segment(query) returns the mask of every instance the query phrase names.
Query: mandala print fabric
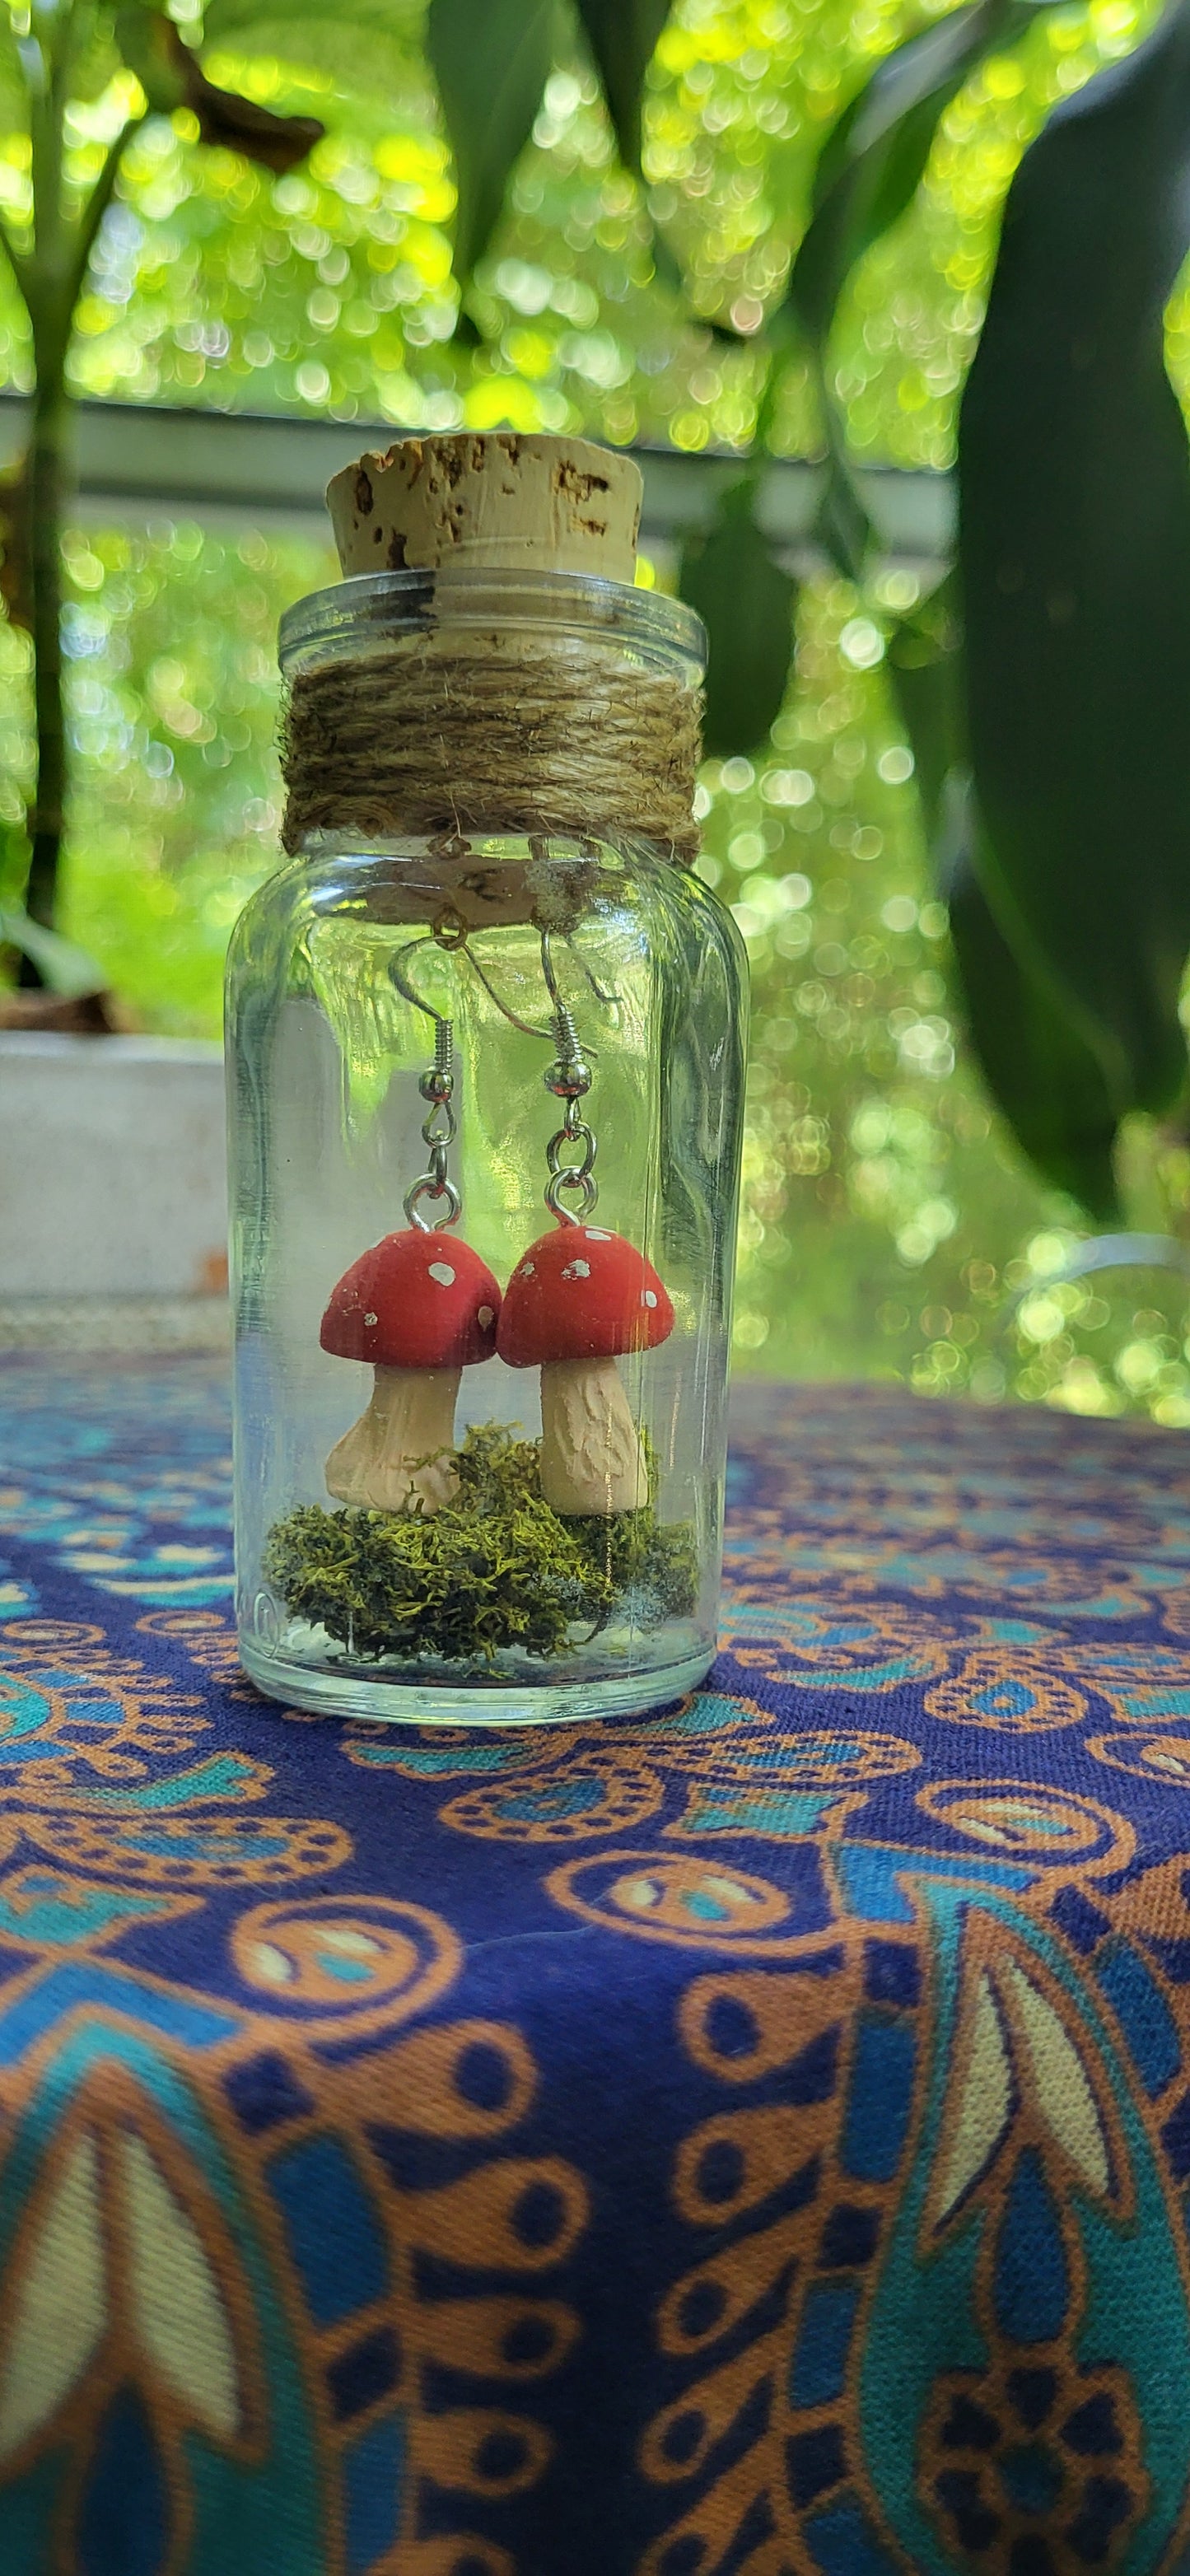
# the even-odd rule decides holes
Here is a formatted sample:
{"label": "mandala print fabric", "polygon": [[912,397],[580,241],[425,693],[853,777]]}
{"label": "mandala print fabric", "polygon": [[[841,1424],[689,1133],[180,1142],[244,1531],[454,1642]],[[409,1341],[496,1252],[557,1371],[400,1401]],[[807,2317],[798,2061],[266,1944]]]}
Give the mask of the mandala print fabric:
{"label": "mandala print fabric", "polygon": [[0,2570],[3,2576],[1084,2576],[1187,2576],[1190,2546],[1190,1456],[1183,1434],[793,1389],[750,1396],[736,1450],[723,1651],[705,1690],[661,1717],[557,1731],[423,1734],[312,1720],[265,1704],[239,1674],[231,1625],[225,1398],[217,1369],[173,1362],[144,1369],[9,1366],[0,1378]]}

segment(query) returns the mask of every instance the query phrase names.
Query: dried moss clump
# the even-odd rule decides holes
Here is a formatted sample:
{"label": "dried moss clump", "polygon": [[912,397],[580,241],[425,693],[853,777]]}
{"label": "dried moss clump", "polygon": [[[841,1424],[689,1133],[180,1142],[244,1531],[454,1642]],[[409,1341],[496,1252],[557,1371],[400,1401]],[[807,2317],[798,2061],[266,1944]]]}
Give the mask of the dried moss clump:
{"label": "dried moss clump", "polygon": [[694,1533],[687,1527],[660,1528],[653,1507],[609,1517],[562,1518],[540,1496],[537,1444],[517,1440],[499,1425],[469,1430],[458,1456],[459,1498],[430,1516],[301,1506],[274,1527],[267,1542],[263,1571],[293,1612],[326,1630],[357,1656],[484,1662],[510,1646],[539,1657],[561,1656],[618,1619],[645,1628],[692,1611],[698,1590]]}

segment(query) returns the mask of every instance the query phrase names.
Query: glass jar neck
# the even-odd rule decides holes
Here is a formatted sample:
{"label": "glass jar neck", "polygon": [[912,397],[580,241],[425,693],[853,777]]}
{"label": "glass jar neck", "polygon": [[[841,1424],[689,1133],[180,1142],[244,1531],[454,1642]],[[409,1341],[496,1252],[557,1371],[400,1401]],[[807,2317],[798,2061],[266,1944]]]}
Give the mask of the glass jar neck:
{"label": "glass jar neck", "polygon": [[705,666],[706,640],[701,621],[691,608],[660,593],[571,573],[447,568],[434,570],[406,569],[352,577],[298,601],[282,616],[279,643],[281,669],[288,682],[322,660],[351,658],[407,643],[458,643],[463,650],[493,632],[509,642],[522,635],[527,647],[578,642],[692,689],[700,684]]}
{"label": "glass jar neck", "polygon": [[663,596],[577,575],[452,570],[359,576],[297,605],[282,624],[281,657],[288,690],[283,761],[287,790],[284,843],[291,852],[314,832],[556,834],[611,838],[637,835],[691,859],[698,844],[691,809],[698,756],[703,630],[693,611]]}

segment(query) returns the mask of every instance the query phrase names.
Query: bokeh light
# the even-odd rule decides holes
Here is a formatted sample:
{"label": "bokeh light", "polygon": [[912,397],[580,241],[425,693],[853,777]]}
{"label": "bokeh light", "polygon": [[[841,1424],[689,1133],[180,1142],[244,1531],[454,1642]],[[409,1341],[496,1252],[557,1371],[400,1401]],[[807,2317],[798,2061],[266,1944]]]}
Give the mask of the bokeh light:
{"label": "bokeh light", "polygon": [[[580,55],[554,72],[474,294],[482,346],[452,339],[459,303],[449,264],[454,181],[433,87],[416,46],[317,29],[321,72],[292,59],[211,54],[210,75],[281,111],[318,115],[329,130],[305,166],[280,178],[199,143],[192,115],[148,119],[130,150],[80,313],[72,371],[76,390],[96,396],[386,420],[411,428],[581,428],[611,441],[664,440],[690,452],[748,444],[765,367],[755,336],[778,301],[805,220],[815,156],[830,122],[874,61],[942,9],[872,0],[676,0],[647,77],[643,190],[621,169],[591,67]],[[1152,0],[1097,0],[1048,10],[1009,54],[991,57],[947,111],[914,209],[858,267],[838,322],[831,365],[857,454],[909,465],[944,465],[953,453],[956,395],[981,322],[1002,200],[1018,157],[1050,106],[1131,47],[1155,13]],[[123,72],[71,113],[67,172],[78,189],[90,184],[137,91]],[[779,452],[805,454],[819,438],[808,371],[796,357],[786,369],[773,442]],[[0,269],[0,383],[29,383],[28,336],[10,278]],[[29,140],[15,132],[0,140],[0,211],[20,230],[29,212]],[[1170,309],[1171,358],[1180,381],[1190,382],[1190,303],[1183,293]],[[656,239],[684,275],[685,293],[656,268]],[[301,21],[289,29],[287,51],[301,56]],[[710,340],[706,320],[736,336]]]}

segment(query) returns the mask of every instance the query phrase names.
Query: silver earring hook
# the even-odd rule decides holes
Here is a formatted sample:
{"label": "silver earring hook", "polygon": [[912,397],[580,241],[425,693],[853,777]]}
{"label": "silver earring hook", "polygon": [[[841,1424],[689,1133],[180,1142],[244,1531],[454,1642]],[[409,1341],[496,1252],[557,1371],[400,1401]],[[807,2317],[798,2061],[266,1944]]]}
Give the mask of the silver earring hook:
{"label": "silver earring hook", "polygon": [[[465,935],[449,943],[448,953],[460,953],[503,1017],[521,1033],[552,1043],[557,1038],[556,1013],[567,1008],[560,993],[552,951],[552,933],[547,929],[541,932],[541,955],[543,976],[555,1018],[555,1024],[543,1029],[523,1019],[501,995]],[[388,974],[404,999],[440,1026],[448,1024],[448,1017],[416,992],[403,970],[403,961],[425,945],[443,945],[431,931],[406,944],[389,962]],[[565,935],[568,950],[598,1002],[605,1006],[615,1005],[621,997],[603,989],[569,933]]]}
{"label": "silver earring hook", "polygon": [[[552,951],[550,930],[541,930],[542,972],[553,1008],[552,1036],[556,1056],[542,1077],[547,1091],[564,1102],[563,1123],[547,1145],[548,1182],[544,1193],[546,1207],[560,1222],[578,1225],[595,1209],[599,1188],[592,1174],[597,1150],[595,1134],[582,1115],[580,1104],[592,1087],[593,1073],[575,1021],[559,987]],[[577,1207],[564,1205],[562,1193],[578,1199]]]}
{"label": "silver earring hook", "polygon": [[[596,999],[604,1006],[616,1005],[621,998],[617,993],[604,990],[584,958],[571,933],[563,933],[570,956],[579,969]],[[543,973],[555,1011],[562,1004],[552,957],[552,934],[547,928],[541,932],[541,941]]]}
{"label": "silver earring hook", "polygon": [[428,1168],[412,1184],[402,1203],[407,1221],[429,1231],[425,1218],[418,1213],[422,1199],[445,1202],[445,1213],[435,1220],[435,1227],[454,1224],[461,1210],[461,1197],[448,1172],[448,1153],[458,1131],[453,1110],[453,1019],[423,999],[413,988],[403,970],[403,961],[417,949],[429,943],[431,936],[414,940],[389,961],[388,975],[405,1000],[435,1023],[434,1065],[419,1078],[419,1091],[429,1110],[421,1132],[428,1151]]}
{"label": "silver earring hook", "polygon": [[469,948],[466,953],[470,965],[477,978],[505,1020],[523,1034],[547,1041],[553,1037],[552,1029],[542,1029],[522,1019],[500,995],[474,953]]}
{"label": "silver earring hook", "polygon": [[[422,1131],[429,1150],[429,1168],[411,1187],[403,1204],[409,1222],[426,1225],[418,1210],[422,1199],[446,1199],[448,1212],[438,1223],[453,1224],[460,1210],[459,1195],[447,1172],[447,1151],[457,1132],[453,1111],[453,1019],[417,993],[405,971],[405,960],[425,945],[436,944],[459,950],[503,1018],[521,1033],[553,1044],[555,1058],[542,1077],[547,1091],[564,1102],[563,1125],[546,1148],[549,1178],[545,1194],[546,1207],[563,1222],[580,1223],[596,1204],[599,1189],[592,1174],[597,1151],[595,1135],[580,1113],[580,1103],[591,1089],[593,1046],[584,1046],[572,1011],[560,989],[549,928],[540,932],[541,967],[553,1017],[545,1030],[525,1020],[504,1000],[470,945],[464,925],[459,936],[446,943],[432,931],[408,943],[388,962],[390,979],[408,1003],[435,1022],[435,1060],[433,1069],[422,1076],[418,1087],[431,1109]],[[563,934],[568,950],[596,999],[608,1007],[620,997],[603,989],[568,932]],[[563,1206],[562,1193],[579,1198],[578,1208]]]}
{"label": "silver earring hook", "polygon": [[406,1001],[413,1007],[440,1025],[450,1025],[449,1015],[440,1011],[432,1004],[423,999],[413,987],[403,969],[403,961],[419,949],[434,942],[432,933],[428,933],[409,942],[390,959],[388,967],[389,978]]}
{"label": "silver earring hook", "polygon": [[[447,953],[461,955],[506,1021],[521,1033],[549,1042],[554,1034],[552,1028],[542,1029],[520,1017],[502,997],[464,935],[450,942]],[[443,945],[432,931],[409,943],[389,962],[389,976],[406,1000],[441,1026],[446,1017],[414,990],[402,968],[402,961],[418,949],[430,944]]]}

